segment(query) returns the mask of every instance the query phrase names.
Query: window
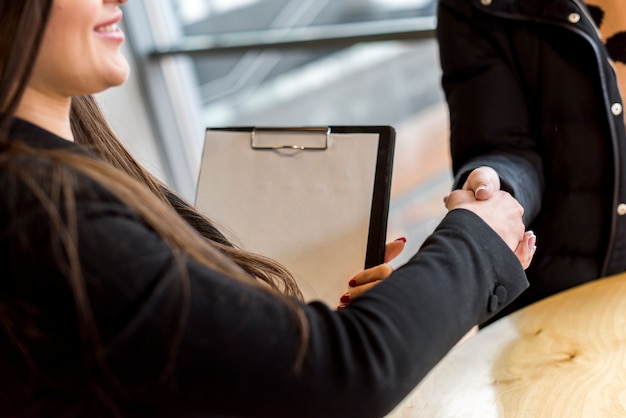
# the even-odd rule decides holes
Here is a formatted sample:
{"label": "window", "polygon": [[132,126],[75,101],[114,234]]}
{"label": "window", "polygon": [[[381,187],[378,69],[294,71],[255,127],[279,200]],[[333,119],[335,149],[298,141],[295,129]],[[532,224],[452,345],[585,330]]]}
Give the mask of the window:
{"label": "window", "polygon": [[[138,62],[171,173],[173,186],[189,197],[193,193],[202,147],[202,133],[207,126],[360,125],[393,125],[398,131],[397,154],[402,153],[402,138],[428,135],[434,122],[439,130],[444,122],[441,111],[443,101],[439,81],[440,72],[435,41],[433,35],[436,0],[139,0],[126,4],[127,31]],[[394,180],[404,170],[423,173],[434,172],[430,178],[449,188],[449,180],[446,145],[439,139],[436,152],[443,158],[437,169],[430,168],[433,159],[427,155],[402,161],[402,156],[397,156]],[[409,145],[416,154],[435,152],[432,145]]]}

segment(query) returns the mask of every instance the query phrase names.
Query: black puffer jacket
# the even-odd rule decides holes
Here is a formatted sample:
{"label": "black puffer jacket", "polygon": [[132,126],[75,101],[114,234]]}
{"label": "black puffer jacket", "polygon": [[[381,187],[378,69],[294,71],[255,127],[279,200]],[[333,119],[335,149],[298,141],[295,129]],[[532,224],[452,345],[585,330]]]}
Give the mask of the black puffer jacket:
{"label": "black puffer jacket", "polygon": [[470,171],[482,165],[492,166],[499,173],[503,188],[511,192],[525,208],[526,224],[537,233],[538,250],[531,266],[527,271],[531,286],[508,311],[565,289],[607,275],[626,270],[626,150],[623,108],[613,69],[589,9],[579,0],[439,0],[438,37],[443,74],[442,83],[450,110],[451,132],[451,148],[456,187],[461,187]]}

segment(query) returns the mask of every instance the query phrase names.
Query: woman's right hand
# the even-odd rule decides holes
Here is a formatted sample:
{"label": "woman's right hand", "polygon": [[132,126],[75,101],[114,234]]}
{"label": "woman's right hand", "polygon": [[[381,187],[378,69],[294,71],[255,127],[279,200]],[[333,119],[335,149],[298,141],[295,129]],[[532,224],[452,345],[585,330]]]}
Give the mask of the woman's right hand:
{"label": "woman's right hand", "polygon": [[487,223],[505,242],[516,255],[524,268],[528,268],[536,249],[536,238],[531,231],[525,232],[525,227],[522,220],[523,208],[508,192],[497,190],[492,191],[490,197],[485,200],[477,200],[474,190],[454,190],[444,200],[447,209],[451,210],[461,208],[472,211]]}
{"label": "woman's right hand", "polygon": [[[498,173],[492,168],[488,166],[482,166],[473,170],[468,177],[462,188],[463,190],[467,190],[472,192],[477,200],[487,200],[494,196],[495,192],[500,190],[501,185]],[[527,231],[522,239],[514,250],[516,255],[525,269],[529,266],[536,250],[536,237],[533,231]]]}

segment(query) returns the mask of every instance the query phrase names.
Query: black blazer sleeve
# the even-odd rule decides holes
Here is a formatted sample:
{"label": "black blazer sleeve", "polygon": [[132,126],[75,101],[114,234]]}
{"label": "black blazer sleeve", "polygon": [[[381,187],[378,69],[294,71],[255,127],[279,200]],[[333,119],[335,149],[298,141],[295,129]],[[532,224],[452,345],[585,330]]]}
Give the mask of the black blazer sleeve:
{"label": "black blazer sleeve", "polygon": [[[88,208],[80,225],[81,259],[88,273],[90,299],[107,348],[106,362],[117,379],[136,394],[134,402],[160,406],[158,410],[244,416],[360,416],[381,416],[390,411],[473,325],[484,321],[517,296],[528,285],[519,261],[494,232],[471,212],[460,210],[451,211],[413,259],[344,310],[336,311],[319,303],[303,304],[291,301],[306,319],[309,337],[302,338],[295,317],[284,298],[232,280],[187,259],[182,271],[167,246],[124,208],[107,205]],[[306,350],[300,370],[293,368],[302,343]]]}
{"label": "black blazer sleeve", "polygon": [[534,219],[540,209],[544,183],[542,162],[538,147],[538,138],[532,127],[532,116],[529,109],[528,96],[516,67],[519,60],[535,60],[524,51],[516,55],[516,48],[510,44],[513,37],[506,28],[494,24],[495,19],[474,8],[471,0],[440,0],[438,7],[438,19],[437,34],[442,72],[442,83],[450,113],[451,151],[456,188],[461,188],[471,170],[484,165],[493,167],[500,176],[503,189],[508,191],[525,207],[524,220],[527,225]]}
{"label": "black blazer sleeve", "polygon": [[[251,416],[256,417],[379,417],[387,413],[402,399],[471,327],[486,320],[517,296],[528,284],[517,258],[491,228],[471,212],[456,209],[448,214],[416,255],[383,282],[339,312],[319,303],[305,304],[225,276],[186,257],[180,250],[176,253],[133,212],[92,181],[78,175],[75,211],[60,210],[60,214],[76,213],[77,246],[58,244],[75,232],[57,221],[35,195],[9,181],[6,171],[0,180],[11,197],[0,204],[0,261],[3,269],[0,284],[0,388],[2,393],[1,416],[110,416],[111,407],[127,417]],[[25,157],[18,159],[44,186],[49,185],[49,160]],[[73,291],[68,278],[84,285],[87,309],[78,309],[75,300],[83,294]],[[72,268],[67,257],[80,261],[80,278]],[[81,322],[93,320],[96,327],[85,333]],[[69,146],[67,142],[49,135],[43,139]]]}

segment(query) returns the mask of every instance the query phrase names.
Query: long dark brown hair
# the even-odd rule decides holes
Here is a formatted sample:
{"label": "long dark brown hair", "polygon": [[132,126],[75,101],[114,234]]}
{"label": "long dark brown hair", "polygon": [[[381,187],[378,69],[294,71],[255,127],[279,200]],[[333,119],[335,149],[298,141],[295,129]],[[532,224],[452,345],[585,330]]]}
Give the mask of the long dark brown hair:
{"label": "long dark brown hair", "polygon": [[[50,226],[63,250],[64,259],[60,262],[73,296],[82,342],[97,357],[89,359],[106,371],[106,365],[99,364],[98,352],[102,351],[97,329],[91,310],[78,254],[75,203],[75,191],[79,176],[85,176],[104,187],[138,214],[171,248],[180,270],[182,297],[186,300],[190,295],[183,258],[189,257],[236,280],[283,296],[288,303],[294,303],[290,296],[303,298],[293,278],[279,263],[237,248],[222,235],[212,222],[138,164],[113,133],[98,107],[95,99],[90,96],[73,97],[70,118],[75,141],[88,149],[99,158],[60,149],[46,150],[31,148],[11,139],[11,127],[15,120],[15,113],[28,82],[54,0],[0,0],[0,170],[4,171],[3,178],[13,186],[7,188],[18,194],[26,186],[47,215]],[[5,332],[26,361],[35,370],[37,366],[25,348],[13,323],[20,318],[22,309],[0,299],[0,332]],[[45,159],[52,170],[46,176],[51,185],[41,188],[41,178],[15,162],[17,157],[25,155]],[[168,374],[187,318],[184,308],[180,314],[178,331],[172,339],[172,360],[164,368],[163,373]],[[294,306],[293,313],[299,318],[301,339],[300,359],[304,352],[308,333],[303,313]],[[3,199],[12,199],[8,191],[2,190]],[[37,243],[31,242],[32,250]]]}

